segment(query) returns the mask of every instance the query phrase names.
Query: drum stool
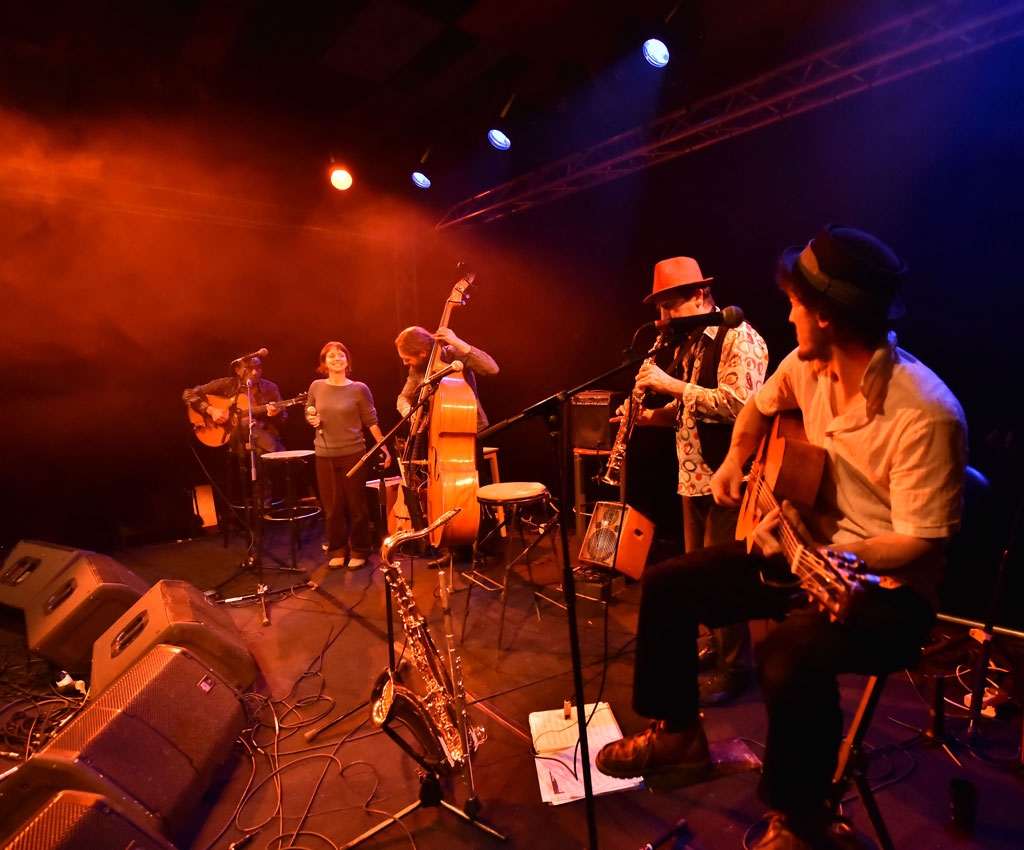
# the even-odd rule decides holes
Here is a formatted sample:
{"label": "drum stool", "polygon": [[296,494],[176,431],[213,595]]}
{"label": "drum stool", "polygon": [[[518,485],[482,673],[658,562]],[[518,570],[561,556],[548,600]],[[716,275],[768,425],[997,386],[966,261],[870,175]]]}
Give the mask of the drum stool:
{"label": "drum stool", "polygon": [[[299,495],[296,480],[298,473],[306,467],[307,460],[315,454],[312,450],[291,450],[265,453],[260,457],[260,461],[283,469],[285,491],[283,504],[271,508],[263,512],[263,520],[270,522],[287,522],[289,526],[291,561],[292,569],[298,570],[297,557],[299,542],[299,521],[319,515],[322,510],[315,496],[303,497]],[[272,467],[267,466],[268,473]]]}
{"label": "drum stool", "polygon": [[[559,517],[550,493],[543,484],[536,482],[503,482],[484,486],[477,490],[476,498],[481,509],[481,528],[485,527],[484,519],[489,517],[495,524],[484,534],[479,533],[473,547],[473,567],[462,574],[468,585],[462,628],[464,639],[472,589],[476,586],[491,592],[501,591],[501,603],[496,650],[500,653],[509,582],[518,563],[525,558],[530,586],[535,587],[529,553],[545,538],[550,540],[554,557],[558,561],[558,553],[554,538],[549,536],[558,528]],[[481,549],[491,538],[505,537],[505,550],[503,575],[500,581],[482,571],[484,557]],[[518,535],[521,550],[513,557],[513,538]],[[526,529],[536,534],[527,544],[525,535]],[[538,617],[540,613],[535,594],[533,604]]]}

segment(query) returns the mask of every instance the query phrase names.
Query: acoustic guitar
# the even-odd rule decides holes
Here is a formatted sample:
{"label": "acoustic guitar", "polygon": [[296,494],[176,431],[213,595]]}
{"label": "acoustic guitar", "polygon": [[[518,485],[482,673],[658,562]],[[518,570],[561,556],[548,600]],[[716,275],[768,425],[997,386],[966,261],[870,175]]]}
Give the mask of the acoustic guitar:
{"label": "acoustic guitar", "polygon": [[[210,407],[229,411],[229,418],[222,423],[216,423],[208,413],[198,413],[191,406],[187,407],[189,420],[193,427],[194,434],[204,445],[215,447],[224,445],[229,441],[231,434],[239,424],[249,418],[247,397],[243,395],[233,398],[206,394],[205,399]],[[254,407],[251,412],[254,417],[263,415],[274,409],[283,409],[287,407],[302,404],[306,401],[308,393],[303,393],[291,399],[271,402]]]}
{"label": "acoustic guitar", "polygon": [[[826,454],[823,448],[808,443],[799,414],[784,413],[776,416],[755,457],[741,506],[736,532],[736,539],[746,539],[750,549],[753,529],[768,512],[779,506],[783,499],[790,501],[801,511],[813,508],[825,466]],[[761,574],[765,584],[800,587],[819,608],[835,621],[846,622],[855,614],[859,604],[868,594],[899,586],[891,577],[867,573],[864,563],[852,553],[818,548],[802,537],[799,531],[781,514],[777,536],[792,574],[792,581],[781,581]]]}

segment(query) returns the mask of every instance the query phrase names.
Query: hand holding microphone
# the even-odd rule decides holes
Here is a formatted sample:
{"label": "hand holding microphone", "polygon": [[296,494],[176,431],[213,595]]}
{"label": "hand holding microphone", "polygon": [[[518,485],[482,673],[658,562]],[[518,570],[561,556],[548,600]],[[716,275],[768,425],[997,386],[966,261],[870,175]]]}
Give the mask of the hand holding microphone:
{"label": "hand holding microphone", "polygon": [[322,421],[315,406],[311,405],[306,407],[305,412],[305,416],[308,423],[316,429],[321,436],[323,435]]}

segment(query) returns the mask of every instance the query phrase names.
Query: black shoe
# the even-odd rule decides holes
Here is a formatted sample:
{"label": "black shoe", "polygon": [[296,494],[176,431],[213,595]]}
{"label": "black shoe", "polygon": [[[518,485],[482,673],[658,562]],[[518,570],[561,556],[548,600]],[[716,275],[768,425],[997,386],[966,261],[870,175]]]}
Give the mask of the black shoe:
{"label": "black shoe", "polygon": [[749,671],[745,668],[739,667],[728,671],[716,670],[699,683],[699,702],[701,706],[717,706],[733,701],[746,690],[750,678]]}

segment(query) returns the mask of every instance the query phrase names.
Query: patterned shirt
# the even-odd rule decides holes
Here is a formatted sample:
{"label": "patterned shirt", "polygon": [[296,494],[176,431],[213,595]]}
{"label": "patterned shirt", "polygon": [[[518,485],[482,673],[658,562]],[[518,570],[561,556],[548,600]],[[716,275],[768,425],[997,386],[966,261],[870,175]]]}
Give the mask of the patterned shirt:
{"label": "patterned shirt", "polygon": [[[702,456],[696,421],[719,423],[733,423],[743,406],[764,383],[768,364],[767,346],[761,336],[748,323],[744,322],[735,328],[727,329],[723,326],[708,326],[682,361],[680,380],[687,382],[681,395],[676,396],[676,447],[679,466],[678,493],[684,497],[711,495],[710,481],[713,471]],[[692,382],[700,375],[704,354],[712,347],[717,333],[726,332],[718,368],[718,387],[708,388]]]}

